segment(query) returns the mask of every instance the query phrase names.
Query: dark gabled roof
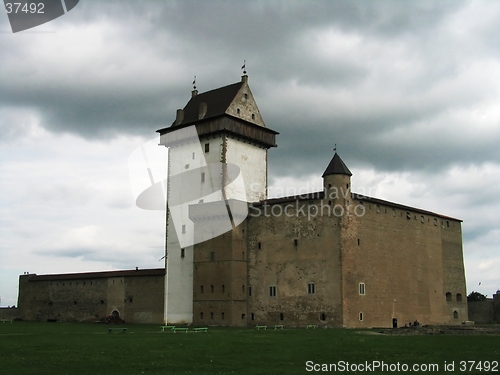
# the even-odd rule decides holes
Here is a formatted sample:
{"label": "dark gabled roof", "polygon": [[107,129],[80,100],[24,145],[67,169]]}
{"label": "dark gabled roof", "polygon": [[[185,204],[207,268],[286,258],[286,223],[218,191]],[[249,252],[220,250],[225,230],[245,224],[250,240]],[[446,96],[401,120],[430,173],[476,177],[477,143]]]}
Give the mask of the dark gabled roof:
{"label": "dark gabled roof", "polygon": [[199,121],[199,113],[200,103],[206,103],[207,107],[207,112],[203,118],[205,119],[220,116],[224,114],[235,97],[243,84],[243,82],[238,82],[233,84],[212,90],[193,96],[183,109],[184,115],[183,121],[178,124],[173,121],[172,126],[179,126]]}
{"label": "dark gabled roof", "polygon": [[69,280],[92,279],[100,278],[119,277],[151,276],[165,276],[165,268],[157,268],[155,269],[148,269],[128,270],[110,271],[94,272],[78,273],[56,274],[50,274],[42,275],[30,274],[29,281],[58,281]]}
{"label": "dark gabled roof", "polygon": [[345,175],[352,176],[352,174],[340,157],[336,152],[333,157],[325,171],[322,176],[323,177],[330,175],[341,174]]}

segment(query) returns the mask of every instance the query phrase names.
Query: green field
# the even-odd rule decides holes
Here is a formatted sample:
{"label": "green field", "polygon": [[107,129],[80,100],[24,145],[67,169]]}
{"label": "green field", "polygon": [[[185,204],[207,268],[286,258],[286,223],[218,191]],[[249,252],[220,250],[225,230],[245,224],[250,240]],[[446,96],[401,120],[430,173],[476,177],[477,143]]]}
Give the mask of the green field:
{"label": "green field", "polygon": [[[377,334],[377,330],[365,331],[338,329],[293,329],[258,331],[250,329],[209,328],[208,333],[182,333],[160,332],[159,326],[145,325],[125,325],[128,329],[127,333],[108,333],[108,325],[96,324],[15,322],[0,324],[0,374],[226,374],[302,374],[313,373],[305,366],[308,361],[311,369],[313,364],[336,364],[342,361],[355,365],[378,361],[387,365],[438,364],[440,370],[433,373],[488,373],[482,363],[482,371],[459,371],[460,361],[500,361],[500,335],[416,335],[406,336]],[[444,362],[455,365],[455,371],[444,372]],[[363,373],[350,366],[350,373]]]}

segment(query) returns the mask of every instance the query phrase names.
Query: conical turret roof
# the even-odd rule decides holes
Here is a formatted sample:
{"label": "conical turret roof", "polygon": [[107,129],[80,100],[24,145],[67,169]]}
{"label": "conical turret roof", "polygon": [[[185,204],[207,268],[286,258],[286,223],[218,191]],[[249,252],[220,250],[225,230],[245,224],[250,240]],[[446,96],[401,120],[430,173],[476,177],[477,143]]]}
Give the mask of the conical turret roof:
{"label": "conical turret roof", "polygon": [[348,168],[337,153],[335,151],[335,153],[333,157],[325,171],[322,176],[323,177],[330,175],[340,174],[345,175],[352,176],[352,174]]}

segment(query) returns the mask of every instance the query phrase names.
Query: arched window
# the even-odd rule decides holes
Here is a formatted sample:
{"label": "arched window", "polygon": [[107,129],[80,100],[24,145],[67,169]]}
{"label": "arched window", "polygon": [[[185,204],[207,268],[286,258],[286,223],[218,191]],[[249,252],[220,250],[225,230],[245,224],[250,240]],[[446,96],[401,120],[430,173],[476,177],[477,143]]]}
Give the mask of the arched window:
{"label": "arched window", "polygon": [[456,301],[458,302],[462,302],[462,297],[461,293],[457,293],[456,296]]}
{"label": "arched window", "polygon": [[452,301],[452,294],[449,292],[447,292],[446,295],[446,301],[448,302]]}
{"label": "arched window", "polygon": [[453,313],[453,317],[456,319],[458,319],[458,312],[455,310]]}

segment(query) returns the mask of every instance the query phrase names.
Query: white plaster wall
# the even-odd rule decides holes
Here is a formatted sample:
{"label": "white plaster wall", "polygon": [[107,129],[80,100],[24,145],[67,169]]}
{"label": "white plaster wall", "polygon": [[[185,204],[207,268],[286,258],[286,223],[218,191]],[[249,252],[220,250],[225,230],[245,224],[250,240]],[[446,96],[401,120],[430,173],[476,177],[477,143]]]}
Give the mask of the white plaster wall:
{"label": "white plaster wall", "polygon": [[267,150],[254,145],[239,140],[227,138],[227,147],[226,162],[235,164],[241,169],[241,176],[243,183],[236,181],[226,187],[226,195],[228,199],[236,199],[240,200],[245,189],[247,202],[256,202],[267,198]]}
{"label": "white plaster wall", "polygon": [[[189,218],[189,206],[201,202],[221,201],[223,192],[217,191],[209,195],[205,195],[207,187],[210,183],[210,175],[206,175],[205,187],[201,183],[201,173],[199,186],[197,180],[189,189],[197,189],[198,198],[176,206],[169,205],[169,220],[167,224],[167,246],[165,292],[165,322],[169,324],[187,324],[192,322],[193,306],[193,252],[194,224]],[[223,140],[219,137],[205,141],[190,143],[170,148],[168,159],[168,177],[187,172],[193,171],[210,163],[220,161]],[[167,195],[170,203],[174,197],[181,199],[184,193],[184,189],[172,189],[169,184]],[[205,152],[205,143],[210,143],[210,149],[208,153]],[[184,258],[181,257],[181,248],[184,248]],[[213,174],[212,178],[217,178],[217,174]],[[219,179],[222,173],[222,169],[219,174]]]}
{"label": "white plaster wall", "polygon": [[[167,224],[167,244],[165,294],[165,322],[169,324],[190,324],[193,319],[193,260],[194,224],[189,218],[189,206],[196,204],[203,200],[203,203],[221,201],[223,197],[221,190],[207,195],[207,186],[210,192],[210,175],[206,174],[206,183],[195,181],[194,185],[189,187],[192,192],[193,186],[198,194],[197,199],[175,206],[169,205],[169,220]],[[240,169],[240,176],[226,187],[226,199],[245,200],[249,202],[255,202],[266,198],[267,182],[266,150],[241,141],[228,138],[226,142],[226,162],[237,165]],[[223,140],[220,136],[215,138],[176,146],[169,149],[168,164],[168,177],[191,171],[222,160]],[[167,193],[169,203],[174,197],[181,198],[185,192],[184,189],[171,189],[170,182]],[[219,174],[218,170],[211,175],[211,179],[222,179],[222,166]],[[209,153],[205,152],[205,143],[210,144]],[[184,258],[181,257],[181,248],[184,248]]]}

